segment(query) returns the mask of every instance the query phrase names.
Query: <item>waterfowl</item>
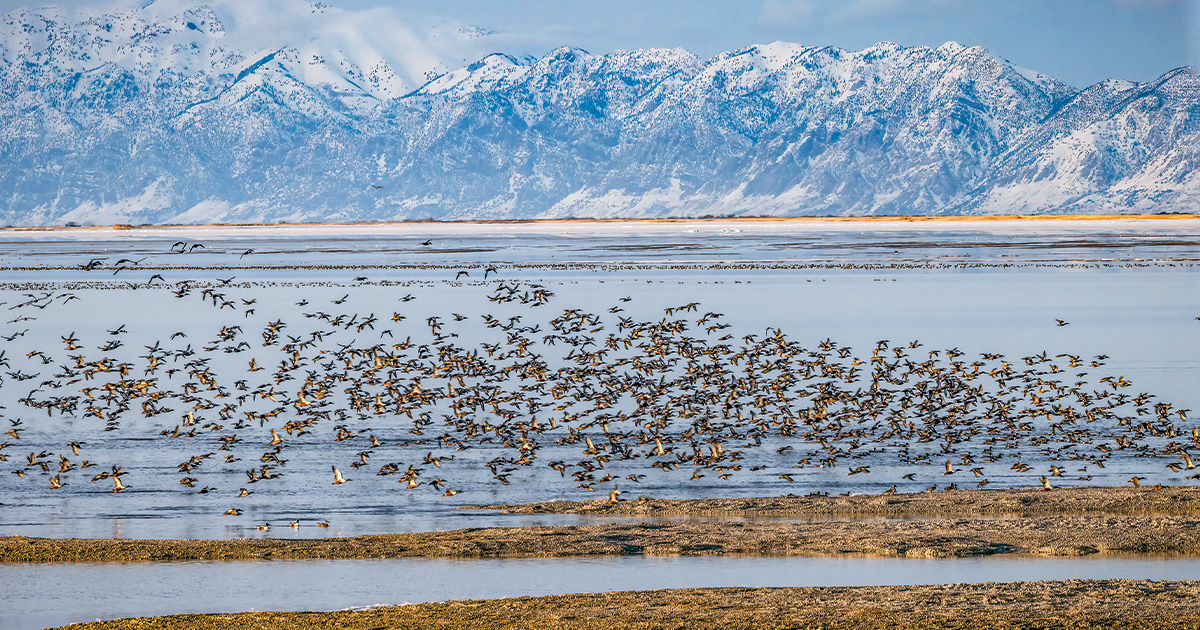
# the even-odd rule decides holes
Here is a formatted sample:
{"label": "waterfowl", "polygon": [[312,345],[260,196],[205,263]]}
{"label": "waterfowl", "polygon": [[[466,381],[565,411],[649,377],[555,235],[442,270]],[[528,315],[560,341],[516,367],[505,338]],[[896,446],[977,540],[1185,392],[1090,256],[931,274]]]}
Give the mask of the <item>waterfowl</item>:
{"label": "waterfowl", "polygon": [[349,479],[344,478],[340,470],[335,466],[332,467],[334,478],[332,485],[337,485],[345,483],[349,481]]}

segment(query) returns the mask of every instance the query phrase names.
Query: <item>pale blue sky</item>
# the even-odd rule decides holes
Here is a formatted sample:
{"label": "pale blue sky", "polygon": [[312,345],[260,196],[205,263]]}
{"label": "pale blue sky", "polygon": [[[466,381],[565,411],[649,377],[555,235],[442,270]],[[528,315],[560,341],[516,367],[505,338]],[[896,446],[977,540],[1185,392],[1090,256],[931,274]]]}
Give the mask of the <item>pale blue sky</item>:
{"label": "pale blue sky", "polygon": [[[404,11],[443,16],[526,37],[530,50],[505,52],[537,54],[567,43],[596,52],[655,46],[681,46],[703,57],[751,44],[780,40],[812,45],[831,45],[856,51],[879,41],[935,46],[951,40],[967,45],[981,45],[1013,63],[1048,73],[1079,87],[1113,76],[1146,82],[1179,65],[1197,64],[1198,51],[1188,43],[1200,41],[1200,0],[608,0],[589,2],[548,2],[541,0],[407,0],[392,4]],[[379,6],[381,0],[325,0],[343,8]]]}
{"label": "pale blue sky", "polygon": [[[879,41],[935,46],[951,40],[967,45],[980,45],[1018,65],[1044,72],[1081,87],[1109,77],[1148,81],[1175,67],[1200,63],[1200,0],[594,0],[590,2],[550,0],[321,0],[347,10],[388,7],[418,22],[445,21],[478,25],[496,30],[498,52],[539,56],[558,46],[573,45],[597,53],[654,46],[683,47],[704,58],[726,50],[778,40],[859,50]],[[0,0],[0,11],[56,3],[52,0]],[[111,5],[112,0],[57,0],[61,6]]]}

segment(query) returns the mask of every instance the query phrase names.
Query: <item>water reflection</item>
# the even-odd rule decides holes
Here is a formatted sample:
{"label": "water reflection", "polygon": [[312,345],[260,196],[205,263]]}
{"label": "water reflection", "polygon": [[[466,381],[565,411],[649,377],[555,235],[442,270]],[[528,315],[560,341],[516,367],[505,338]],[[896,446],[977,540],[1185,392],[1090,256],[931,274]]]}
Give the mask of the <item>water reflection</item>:
{"label": "water reflection", "polygon": [[0,629],[22,630],[91,620],[150,615],[261,610],[328,610],[458,599],[476,599],[586,592],[734,586],[768,587],[897,585],[1075,579],[1191,579],[1200,574],[1200,558],[1115,557],[1062,559],[997,557],[947,560],[943,559],[712,557],[615,557],[493,560],[446,560],[412,559],[383,560],[97,564],[0,564],[0,587],[6,595],[0,611]]}
{"label": "water reflection", "polygon": [[[730,334],[761,334],[769,326],[810,348],[829,338],[865,357],[880,338],[903,344],[918,338],[926,349],[958,348],[972,358],[985,351],[1016,358],[1044,352],[1111,356],[1101,373],[1119,374],[1178,409],[1200,409],[1200,275],[1195,266],[1199,221],[1132,225],[1116,222],[1098,231],[1093,224],[834,226],[747,224],[730,233],[718,224],[656,224],[637,235],[628,226],[497,226],[493,232],[460,226],[331,229],[337,234],[279,230],[216,229],[204,236],[209,248],[192,257],[164,254],[177,233],[152,229],[105,239],[102,231],[13,235],[14,243],[0,248],[0,264],[61,266],[59,270],[6,269],[1,301],[27,301],[25,283],[40,283],[38,291],[72,292],[79,297],[70,303],[24,309],[37,319],[0,327],[0,334],[30,330],[6,349],[14,371],[42,374],[28,381],[5,380],[0,406],[26,410],[18,400],[41,386],[41,398],[61,391],[84,403],[83,386],[55,375],[66,362],[63,336],[73,332],[95,360],[95,350],[117,338],[128,341],[107,354],[136,366],[135,375],[144,376],[146,345],[201,348],[218,329],[237,321],[251,338],[274,318],[289,322],[286,333],[304,336],[315,323],[303,313],[319,310],[375,314],[386,320],[394,309],[421,330],[427,317],[461,312],[472,317],[454,330],[468,346],[481,311],[542,321],[567,308],[605,314],[615,304],[625,309],[621,314],[649,322],[663,317],[663,308],[699,299],[704,308],[724,311]],[[41,537],[229,538],[264,535],[254,525],[270,522],[271,534],[297,537],[405,532],[495,525],[571,524],[595,520],[479,514],[456,509],[465,504],[602,498],[611,485],[591,494],[543,464],[580,459],[581,445],[557,446],[547,438],[536,465],[513,473],[511,486],[502,486],[483,465],[506,451],[483,444],[429,474],[444,475],[459,495],[445,499],[428,485],[409,492],[394,477],[375,477],[381,463],[400,459],[418,466],[434,443],[413,445],[407,420],[369,419],[373,432],[390,448],[353,473],[346,464],[354,461],[363,439],[334,443],[326,421],[319,436],[291,436],[282,482],[251,486],[255,494],[237,497],[267,438],[258,420],[239,434],[245,443],[238,464],[220,462],[219,455],[188,475],[198,478],[195,490],[181,485],[178,465],[201,452],[218,452],[217,432],[191,438],[161,438],[195,402],[173,403],[175,413],[142,418],[134,408],[118,431],[104,431],[104,422],[82,414],[26,417],[19,448],[0,466],[0,533]],[[726,480],[711,471],[694,481],[688,467],[666,472],[613,460],[606,470],[619,482],[624,498],[755,497],[810,492],[877,494],[894,484],[901,493],[961,480],[965,489],[978,482],[963,469],[958,477],[942,478],[940,455],[926,467],[897,466],[896,447],[883,445],[837,467],[796,469],[799,448],[784,455],[769,441],[749,451],[741,469]],[[1102,468],[1079,456],[1025,445],[1019,461],[1031,465],[1029,473],[1012,472],[1015,450],[1004,443],[996,447],[1007,458],[984,466],[990,488],[1035,487],[1053,462],[1067,470],[1054,485],[1124,485],[1132,475],[1172,485],[1196,484],[1189,474],[1167,471],[1166,464],[1179,461],[1175,453],[1116,450]],[[454,269],[385,266],[394,263],[468,264],[582,260],[593,266],[552,268],[504,267],[504,282],[541,282],[555,291],[554,302],[542,309],[511,305],[506,313],[487,299],[496,286],[453,282]],[[164,285],[130,288],[153,273],[144,269],[88,273],[77,268],[91,256],[148,258],[142,265],[193,265],[161,271],[167,281],[216,284],[215,277],[237,277],[222,290],[230,301],[256,299],[257,313],[184,304]],[[245,355],[212,350],[211,369],[235,383],[251,355],[266,360],[257,340]],[[876,264],[964,261],[989,265],[998,256],[1024,267],[881,268]],[[69,485],[52,491],[48,480],[64,452],[76,463],[86,456],[99,466],[60,474]],[[124,465],[130,489],[113,495],[110,484],[87,482],[95,471]],[[1165,262],[1096,267],[1100,257],[1119,252]],[[245,410],[264,412],[275,405],[252,400],[224,421],[226,434]],[[1160,444],[1181,440],[1196,426],[1195,412],[1178,422],[1184,433],[1155,437]],[[282,269],[269,266],[289,263],[359,265],[356,269]],[[242,390],[205,402],[215,406],[197,413],[216,423],[218,411]],[[31,450],[51,453],[46,472],[24,465]],[[756,268],[752,261],[831,265],[829,268]],[[421,248],[413,230],[434,230],[438,248]],[[73,457],[64,447],[69,435],[87,443],[83,456]],[[341,332],[362,344],[383,336],[375,330]],[[330,487],[330,463],[356,480]],[[174,380],[159,372],[163,387],[182,388],[184,359]],[[848,463],[870,467],[870,474],[847,476]],[[44,350],[58,360],[45,364],[27,353]],[[232,506],[244,510],[240,519],[221,515]],[[663,263],[677,259],[694,266],[680,270]],[[327,530],[312,525],[327,517],[335,526]],[[633,260],[657,265],[643,269],[624,264]],[[278,527],[299,518],[297,532]],[[396,339],[414,332],[396,325]],[[252,247],[263,256],[239,258]],[[351,292],[345,307],[331,304]],[[25,479],[7,473],[28,468]]]}

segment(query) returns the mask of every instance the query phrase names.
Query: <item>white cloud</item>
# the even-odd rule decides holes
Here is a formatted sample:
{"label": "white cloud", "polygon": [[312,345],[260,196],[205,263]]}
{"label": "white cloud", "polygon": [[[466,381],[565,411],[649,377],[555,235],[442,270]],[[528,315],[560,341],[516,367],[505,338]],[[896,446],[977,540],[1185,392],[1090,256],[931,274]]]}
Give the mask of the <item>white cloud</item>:
{"label": "white cloud", "polygon": [[[431,73],[438,74],[467,65],[495,51],[502,37],[454,20],[436,16],[411,14],[390,6],[370,7],[351,10],[299,0],[103,0],[96,2],[83,0],[72,4],[61,3],[57,9],[35,9],[57,15],[61,23],[72,23],[104,15],[138,15],[141,20],[166,25],[168,29],[182,29],[181,17],[204,7],[212,9],[221,25],[198,34],[180,30],[181,36],[169,35],[165,41],[188,44],[196,53],[160,55],[158,61],[187,68],[189,59],[195,61],[239,51],[250,61],[285,47],[295,48],[301,61],[297,64],[309,79],[313,73],[332,72],[361,82],[363,75],[370,75],[368,89],[380,97],[398,96],[423,84]],[[103,59],[127,66],[145,65],[137,48],[114,39],[111,47],[100,43]],[[315,66],[309,60],[323,60]],[[80,60],[81,65],[95,62]]]}

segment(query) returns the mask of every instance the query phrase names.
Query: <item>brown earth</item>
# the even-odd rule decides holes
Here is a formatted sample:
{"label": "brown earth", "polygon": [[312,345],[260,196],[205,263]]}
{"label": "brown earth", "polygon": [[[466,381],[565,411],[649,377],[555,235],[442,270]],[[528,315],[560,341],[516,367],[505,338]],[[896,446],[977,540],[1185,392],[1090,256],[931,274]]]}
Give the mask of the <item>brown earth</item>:
{"label": "brown earth", "polygon": [[[1200,556],[1200,489],[1171,488],[1162,490],[1079,489],[1045,493],[1009,490],[852,497],[798,497],[680,501],[630,501],[608,506],[598,502],[502,506],[514,511],[644,515],[652,517],[643,522],[592,525],[464,529],[451,531],[319,539],[159,540],[0,538],[0,557],[11,562],[66,562],[396,558],[401,557],[488,558],[638,555],[828,555],[859,554],[898,557],[962,557],[999,554],[1064,555],[1152,553]],[[813,515],[867,517],[888,516],[892,519],[817,521],[793,518]],[[681,517],[703,515],[721,518],[652,518],[668,515]]]}
{"label": "brown earth", "polygon": [[862,518],[866,517],[953,516],[1114,515],[1200,516],[1200,487],[1171,486],[1162,488],[1104,487],[1057,488],[1049,492],[1038,489],[1016,489],[913,493],[886,495],[824,496],[789,496],[760,498],[672,500],[641,498],[609,504],[605,501],[554,502],[513,505],[477,505],[468,507],[476,509],[498,509],[513,513],[540,513],[674,517],[679,516],[820,517]]}
{"label": "brown earth", "polygon": [[1200,581],[1162,582],[1118,580],[1067,581],[924,586],[829,588],[728,588],[667,590],[431,603],[357,611],[180,615],[70,625],[73,630],[200,630],[236,628],[250,630],[317,629],[376,630],[409,628],[432,629],[587,629],[604,630],[660,628],[733,630],[744,628],[767,629],[798,628],[833,630],[880,628],[903,630],[923,628],[968,629],[1117,628],[1121,629],[1200,628]]}

